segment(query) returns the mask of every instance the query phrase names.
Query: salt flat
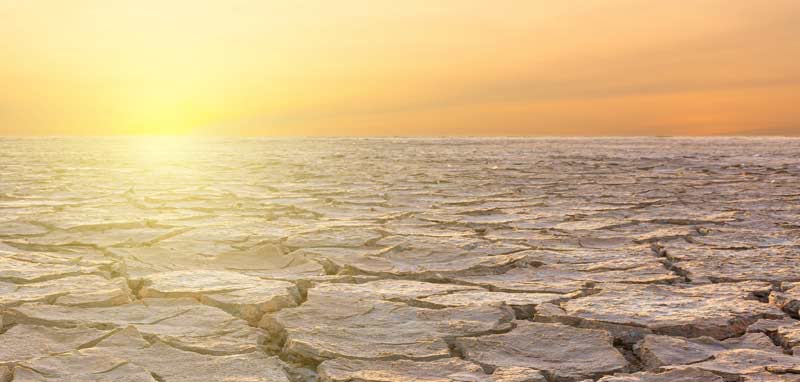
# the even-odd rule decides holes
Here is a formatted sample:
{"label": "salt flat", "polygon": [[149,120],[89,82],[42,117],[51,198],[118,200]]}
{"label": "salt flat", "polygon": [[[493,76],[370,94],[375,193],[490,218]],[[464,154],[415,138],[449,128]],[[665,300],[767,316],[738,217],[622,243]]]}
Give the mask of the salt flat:
{"label": "salt flat", "polygon": [[0,150],[0,381],[492,381],[496,382],[571,381],[635,382],[800,381],[800,140],[784,138],[401,139],[2,138]]}

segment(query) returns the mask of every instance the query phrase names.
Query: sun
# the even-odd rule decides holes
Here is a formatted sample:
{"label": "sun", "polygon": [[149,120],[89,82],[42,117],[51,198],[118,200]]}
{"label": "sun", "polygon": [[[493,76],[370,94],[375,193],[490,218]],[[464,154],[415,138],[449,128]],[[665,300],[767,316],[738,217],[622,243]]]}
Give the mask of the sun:
{"label": "sun", "polygon": [[143,83],[129,83],[117,93],[126,101],[114,111],[115,117],[115,124],[114,129],[117,134],[137,136],[181,136],[192,135],[196,127],[208,124],[214,107],[203,101],[204,95],[197,89],[183,82],[172,78],[161,78],[158,73],[150,73],[151,80]]}

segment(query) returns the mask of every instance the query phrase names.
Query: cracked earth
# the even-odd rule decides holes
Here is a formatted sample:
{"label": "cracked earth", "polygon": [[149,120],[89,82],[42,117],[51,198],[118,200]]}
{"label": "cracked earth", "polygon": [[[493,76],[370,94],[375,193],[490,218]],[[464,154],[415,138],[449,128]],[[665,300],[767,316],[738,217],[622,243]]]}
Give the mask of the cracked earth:
{"label": "cracked earth", "polygon": [[205,140],[163,147],[157,142],[134,139],[0,139],[0,382],[68,381],[161,382],[191,381],[360,382],[770,382],[800,380],[800,140],[760,138],[681,139],[673,138],[587,139],[427,139]]}

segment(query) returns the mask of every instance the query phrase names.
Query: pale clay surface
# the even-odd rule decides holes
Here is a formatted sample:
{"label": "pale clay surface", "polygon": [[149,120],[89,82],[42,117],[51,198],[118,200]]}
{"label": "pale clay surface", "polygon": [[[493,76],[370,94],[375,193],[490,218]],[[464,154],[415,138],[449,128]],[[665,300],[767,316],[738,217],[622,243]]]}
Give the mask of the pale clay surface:
{"label": "pale clay surface", "polygon": [[264,382],[759,382],[800,381],[800,140],[779,138],[481,139],[205,139],[170,142],[136,139],[4,138],[0,140],[0,382],[187,382],[191,381]]}

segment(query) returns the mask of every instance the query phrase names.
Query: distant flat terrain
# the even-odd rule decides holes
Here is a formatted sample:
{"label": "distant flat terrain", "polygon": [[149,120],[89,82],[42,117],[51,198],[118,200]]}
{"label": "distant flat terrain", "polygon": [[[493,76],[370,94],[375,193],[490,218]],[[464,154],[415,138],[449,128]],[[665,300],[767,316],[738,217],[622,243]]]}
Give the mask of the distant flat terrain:
{"label": "distant flat terrain", "polygon": [[800,381],[800,138],[663,138],[266,139],[194,138],[0,138],[0,381],[330,381],[643,382]]}

